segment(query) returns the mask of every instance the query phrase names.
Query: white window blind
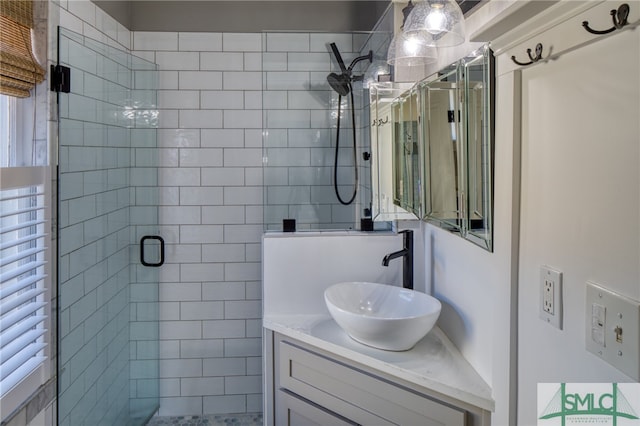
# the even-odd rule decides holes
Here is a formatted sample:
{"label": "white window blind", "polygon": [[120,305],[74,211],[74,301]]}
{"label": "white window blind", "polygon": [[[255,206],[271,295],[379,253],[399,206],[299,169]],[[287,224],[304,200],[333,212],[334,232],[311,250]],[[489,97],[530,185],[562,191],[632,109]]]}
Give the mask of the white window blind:
{"label": "white window blind", "polygon": [[46,204],[50,175],[48,167],[13,167],[0,169],[0,395],[2,399],[22,382],[39,370],[47,358],[47,336],[49,296],[46,279],[48,268],[47,232],[49,228],[49,209]]}

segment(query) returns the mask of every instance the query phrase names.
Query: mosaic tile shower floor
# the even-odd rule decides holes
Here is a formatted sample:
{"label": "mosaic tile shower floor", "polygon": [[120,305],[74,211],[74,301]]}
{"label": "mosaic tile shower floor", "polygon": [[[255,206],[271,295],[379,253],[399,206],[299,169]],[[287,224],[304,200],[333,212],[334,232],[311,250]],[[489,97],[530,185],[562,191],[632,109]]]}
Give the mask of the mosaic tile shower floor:
{"label": "mosaic tile shower floor", "polygon": [[253,414],[223,415],[202,415],[159,417],[153,417],[147,424],[147,426],[262,426],[263,422],[263,418],[261,413],[255,413]]}

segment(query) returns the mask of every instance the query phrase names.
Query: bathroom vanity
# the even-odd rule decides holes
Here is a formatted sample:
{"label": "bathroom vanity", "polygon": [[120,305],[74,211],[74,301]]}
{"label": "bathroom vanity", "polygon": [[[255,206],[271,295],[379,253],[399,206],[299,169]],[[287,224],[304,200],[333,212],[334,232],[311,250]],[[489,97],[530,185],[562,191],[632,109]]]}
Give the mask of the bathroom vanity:
{"label": "bathroom vanity", "polygon": [[268,402],[272,407],[273,425],[348,425],[352,424],[373,425],[489,425],[493,403],[489,388],[452,345],[440,329],[435,328],[410,351],[402,352],[383,351],[365,346],[350,339],[331,318],[320,316],[296,316],[265,319],[265,377],[269,387],[265,392],[271,395]]}
{"label": "bathroom vanity", "polygon": [[[327,311],[322,296],[325,289],[341,279],[386,282],[393,276],[400,276],[398,269],[390,270],[380,265],[384,254],[397,249],[403,243],[401,237],[392,235],[320,234],[303,236],[266,235],[263,242],[264,294],[263,335],[263,366],[264,416],[266,425],[465,425],[470,426],[489,425],[494,405],[490,388],[438,327],[433,328],[412,350],[401,352],[379,350],[354,341],[336,324]],[[323,263],[303,254],[311,250],[323,254]]]}

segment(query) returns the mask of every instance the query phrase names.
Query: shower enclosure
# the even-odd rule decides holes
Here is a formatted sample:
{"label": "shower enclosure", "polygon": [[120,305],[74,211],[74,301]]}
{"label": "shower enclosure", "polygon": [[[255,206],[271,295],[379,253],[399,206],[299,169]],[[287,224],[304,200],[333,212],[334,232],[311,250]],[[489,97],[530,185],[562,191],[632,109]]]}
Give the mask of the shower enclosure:
{"label": "shower enclosure", "polygon": [[[347,65],[355,58],[365,55],[371,50],[367,44],[369,33],[290,33],[268,32],[263,34],[262,70],[263,74],[264,225],[266,230],[283,230],[283,219],[295,219],[297,230],[335,230],[356,229],[370,202],[370,192],[364,189],[370,186],[367,161],[363,160],[363,153],[369,151],[367,118],[363,119],[366,98],[362,81],[350,81],[349,96],[343,96],[332,90],[327,80],[328,74],[340,79],[345,72],[331,56],[331,45],[336,46]],[[353,72],[362,75],[366,67],[363,60]],[[342,199],[353,203],[341,203],[335,192],[340,193]],[[337,131],[338,116],[341,120],[339,137]],[[356,135],[355,157],[353,143],[354,131]],[[351,120],[352,108],[356,120]]]}
{"label": "shower enclosure", "polygon": [[155,65],[130,54],[61,28],[58,41],[58,75],[63,87],[58,95],[59,125],[58,225],[58,424],[71,426],[90,425],[144,425],[157,409],[159,402],[158,295],[158,270],[163,258],[163,240],[158,236],[156,136],[157,115],[156,102],[157,73]]}
{"label": "shower enclosure", "polygon": [[388,45],[393,33],[392,14],[390,8],[372,32],[336,33],[264,32],[263,37],[262,66],[263,80],[263,147],[264,223],[265,230],[283,230],[283,219],[295,219],[296,230],[356,230],[361,228],[361,219],[371,218],[371,190],[369,93],[368,86],[371,71],[384,68],[389,72],[385,59]]}

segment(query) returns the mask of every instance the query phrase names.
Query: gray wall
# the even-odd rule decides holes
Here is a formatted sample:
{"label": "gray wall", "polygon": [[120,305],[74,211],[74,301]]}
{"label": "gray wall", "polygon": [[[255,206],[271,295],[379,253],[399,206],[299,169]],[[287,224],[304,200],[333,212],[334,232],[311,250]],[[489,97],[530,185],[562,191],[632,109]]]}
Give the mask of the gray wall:
{"label": "gray wall", "polygon": [[135,31],[167,31],[238,32],[285,31],[290,30],[343,32],[350,31],[368,31],[372,29],[389,4],[390,1],[236,1],[127,1],[93,0],[96,4],[130,30]]}

